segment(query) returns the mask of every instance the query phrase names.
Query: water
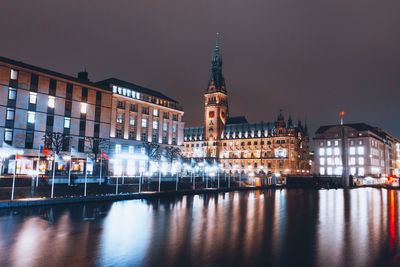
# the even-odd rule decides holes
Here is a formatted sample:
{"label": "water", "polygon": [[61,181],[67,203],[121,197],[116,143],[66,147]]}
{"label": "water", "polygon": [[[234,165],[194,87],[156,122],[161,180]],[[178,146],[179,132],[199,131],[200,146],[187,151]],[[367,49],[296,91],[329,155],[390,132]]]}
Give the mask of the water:
{"label": "water", "polygon": [[0,211],[0,266],[216,266],[400,266],[399,229],[399,191],[365,188],[348,190],[312,190],[292,189],[237,192],[148,200],[133,200],[110,203],[98,203],[9,210]]}

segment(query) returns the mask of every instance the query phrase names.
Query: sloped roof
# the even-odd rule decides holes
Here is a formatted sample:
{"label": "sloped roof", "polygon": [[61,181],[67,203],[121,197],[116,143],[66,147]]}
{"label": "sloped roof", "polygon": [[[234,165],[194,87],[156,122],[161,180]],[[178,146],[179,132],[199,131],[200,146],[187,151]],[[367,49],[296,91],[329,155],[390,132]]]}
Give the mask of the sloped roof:
{"label": "sloped roof", "polygon": [[239,124],[248,123],[248,122],[245,116],[239,116],[235,117],[229,117],[227,120],[226,124]]}

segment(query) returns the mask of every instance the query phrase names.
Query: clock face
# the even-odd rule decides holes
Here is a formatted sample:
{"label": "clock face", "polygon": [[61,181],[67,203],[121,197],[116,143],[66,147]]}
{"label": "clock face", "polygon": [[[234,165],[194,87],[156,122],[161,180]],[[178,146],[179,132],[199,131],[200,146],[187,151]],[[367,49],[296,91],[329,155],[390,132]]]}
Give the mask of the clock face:
{"label": "clock face", "polygon": [[210,111],[209,114],[209,118],[214,118],[215,114],[215,112],[214,111]]}

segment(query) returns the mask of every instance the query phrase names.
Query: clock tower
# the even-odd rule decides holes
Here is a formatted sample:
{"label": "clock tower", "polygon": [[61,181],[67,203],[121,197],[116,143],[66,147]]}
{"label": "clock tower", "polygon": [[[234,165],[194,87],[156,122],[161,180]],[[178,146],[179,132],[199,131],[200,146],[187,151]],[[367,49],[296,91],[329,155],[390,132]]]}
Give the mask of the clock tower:
{"label": "clock tower", "polygon": [[[206,92],[204,95],[205,101],[205,115],[204,117],[205,141],[214,141],[209,143],[210,147],[221,138],[228,116],[228,100],[225,82],[222,72],[222,58],[220,54],[219,43],[219,33],[217,33],[216,44],[215,50],[212,57],[211,74]],[[211,149],[208,154],[209,157],[218,157],[216,149]]]}

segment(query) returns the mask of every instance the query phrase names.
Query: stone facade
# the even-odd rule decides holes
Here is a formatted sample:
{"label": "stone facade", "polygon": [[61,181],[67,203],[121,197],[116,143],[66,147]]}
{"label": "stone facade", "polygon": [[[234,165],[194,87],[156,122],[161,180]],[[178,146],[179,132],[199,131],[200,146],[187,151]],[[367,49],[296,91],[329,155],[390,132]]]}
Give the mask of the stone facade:
{"label": "stone facade", "polygon": [[224,78],[222,74],[222,60],[219,47],[219,35],[217,35],[216,47],[212,58],[211,75],[207,89],[204,95],[205,106],[204,111],[204,127],[185,128],[184,135],[184,144],[183,156],[189,158],[214,160],[220,162],[225,172],[250,172],[257,173],[261,171],[265,173],[278,173],[282,175],[306,175],[310,173],[309,147],[309,139],[307,127],[303,127],[300,121],[297,126],[293,125],[291,116],[286,124],[282,114],[273,122],[248,123],[244,117],[229,117],[228,98]]}

